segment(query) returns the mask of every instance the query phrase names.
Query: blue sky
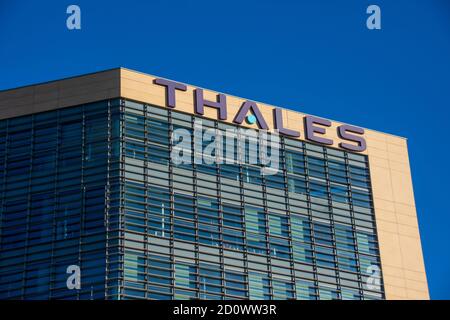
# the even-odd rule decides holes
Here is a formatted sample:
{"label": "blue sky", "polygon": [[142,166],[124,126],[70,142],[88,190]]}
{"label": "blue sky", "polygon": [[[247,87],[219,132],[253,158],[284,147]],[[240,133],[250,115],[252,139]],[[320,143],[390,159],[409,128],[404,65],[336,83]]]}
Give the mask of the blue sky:
{"label": "blue sky", "polygon": [[[133,0],[123,1],[0,1],[0,89],[8,88],[121,66],[308,113],[406,137],[408,141],[420,228],[431,297],[435,299],[450,299],[450,210],[448,205],[450,173],[449,167],[450,145],[447,137],[450,115],[450,2],[445,0],[428,0],[364,1],[360,0],[284,1],[267,0],[247,1],[193,1]],[[75,3],[81,7],[81,30],[69,31],[66,27],[66,7]],[[372,3],[381,7],[382,30],[366,29],[366,9]]]}

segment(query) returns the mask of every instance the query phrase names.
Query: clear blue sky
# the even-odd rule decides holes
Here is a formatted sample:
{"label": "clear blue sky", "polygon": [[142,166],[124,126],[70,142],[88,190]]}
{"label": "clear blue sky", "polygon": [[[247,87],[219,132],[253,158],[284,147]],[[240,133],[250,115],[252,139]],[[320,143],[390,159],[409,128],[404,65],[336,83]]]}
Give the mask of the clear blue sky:
{"label": "clear blue sky", "polygon": [[[431,296],[435,299],[450,299],[450,244],[449,165],[450,147],[448,134],[450,112],[450,0],[402,0],[390,1],[334,0],[284,1],[280,0],[168,1],[159,0],[145,1],[130,0],[126,1],[12,1],[0,0],[0,89],[8,88],[121,66],[304,112],[402,136],[408,137],[416,201]],[[369,4],[379,4],[382,15],[382,30],[369,31],[366,27],[366,9]],[[66,27],[66,9],[71,3],[81,6],[81,31],[69,31]]]}

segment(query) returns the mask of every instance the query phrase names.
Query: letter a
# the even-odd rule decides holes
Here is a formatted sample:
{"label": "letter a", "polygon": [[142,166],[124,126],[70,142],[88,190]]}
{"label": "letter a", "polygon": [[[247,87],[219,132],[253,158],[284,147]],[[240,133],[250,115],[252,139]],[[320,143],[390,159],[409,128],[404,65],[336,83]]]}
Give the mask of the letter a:
{"label": "letter a", "polygon": [[66,22],[66,25],[69,30],[80,29],[81,29],[81,11],[79,6],[75,5],[70,5],[69,7],[68,5],[66,12],[68,14],[72,14],[67,18]]}
{"label": "letter a", "polygon": [[366,24],[368,29],[370,30],[377,29],[381,29],[381,10],[379,6],[375,5],[369,5],[367,9],[366,14],[371,14],[367,19]]}
{"label": "letter a", "polygon": [[71,274],[68,278],[66,282],[67,288],[71,290],[74,289],[80,289],[80,275],[81,277],[80,267],[76,265],[71,265],[67,267],[66,272],[67,274]]}

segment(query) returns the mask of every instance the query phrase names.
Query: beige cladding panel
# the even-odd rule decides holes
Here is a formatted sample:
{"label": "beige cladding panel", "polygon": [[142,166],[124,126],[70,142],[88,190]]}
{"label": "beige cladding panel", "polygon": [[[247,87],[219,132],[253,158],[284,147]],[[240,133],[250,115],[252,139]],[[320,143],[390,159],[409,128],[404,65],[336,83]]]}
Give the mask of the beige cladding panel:
{"label": "beige cladding panel", "polygon": [[[121,97],[144,102],[158,106],[166,107],[166,90],[164,86],[156,85],[152,81],[157,77],[138,73],[125,69],[121,69]],[[306,114],[301,113],[285,109],[282,109],[283,127],[301,132],[300,140],[305,140],[304,125],[303,121]],[[188,113],[194,113],[194,86],[187,85],[187,91],[176,90],[176,110]],[[224,121],[232,124],[235,116],[246,99],[240,98],[226,94],[228,119]],[[331,127],[325,128],[327,132],[323,135],[316,133],[316,135],[333,140],[333,147],[340,148],[338,144],[342,141],[338,136],[337,129],[342,123],[332,121]],[[262,114],[270,129],[274,128],[273,110],[275,106],[257,102],[258,107]],[[204,114],[205,118],[218,119],[218,111],[214,108],[204,107]],[[218,92],[204,89],[203,94],[206,100],[216,101]],[[245,122],[241,125],[250,128],[258,128],[256,124],[250,125]],[[367,154],[364,150],[363,154]],[[348,141],[347,143],[353,143]]]}
{"label": "beige cladding panel", "polygon": [[105,99],[116,98],[120,97],[120,69],[115,69],[107,71],[56,81],[15,89],[0,92],[0,119],[2,119],[58,109]]}
{"label": "beige cladding panel", "polygon": [[429,299],[428,289],[416,213],[406,140],[388,135],[377,134],[373,136],[369,133],[367,150],[369,159],[371,178],[381,262],[384,279],[386,299]]}
{"label": "beige cladding panel", "polygon": [[[369,161],[382,269],[384,276],[385,291],[387,299],[429,299],[428,290],[416,213],[406,139],[366,129],[364,134],[367,144],[367,150],[362,153],[368,155]],[[162,107],[166,106],[166,88],[152,83],[155,77],[126,69],[120,68],[98,73],[0,92],[0,119],[28,114],[111,98],[122,97]],[[301,132],[300,140],[304,140],[304,114],[290,110],[282,109],[284,127]],[[192,114],[194,110],[194,87],[188,85],[186,92],[176,90],[176,110]],[[245,99],[227,95],[228,118],[226,122],[231,123]],[[276,107],[257,102],[258,106],[269,127],[274,129],[273,110]],[[325,137],[334,140],[333,147],[339,148],[340,139],[337,134],[337,128],[341,123],[332,121],[332,126],[326,129]],[[217,109],[205,107],[205,117],[217,120]],[[216,92],[204,89],[204,99],[216,100]],[[257,128],[256,124],[250,126],[244,122],[243,126]]]}

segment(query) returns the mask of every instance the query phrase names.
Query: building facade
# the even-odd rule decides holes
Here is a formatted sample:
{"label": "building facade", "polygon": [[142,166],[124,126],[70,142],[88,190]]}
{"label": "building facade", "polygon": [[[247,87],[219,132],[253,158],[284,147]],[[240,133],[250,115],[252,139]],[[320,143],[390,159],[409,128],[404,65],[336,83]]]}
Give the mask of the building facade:
{"label": "building facade", "polygon": [[[0,92],[0,299],[429,299],[416,215],[405,139],[198,88],[120,68],[98,73]],[[262,175],[264,164],[247,162],[252,145],[249,135],[267,130],[269,137],[277,137],[277,170]],[[79,287],[71,288],[69,266],[79,267]],[[209,146],[219,147],[210,154],[211,161],[198,153]],[[192,161],[174,164],[174,152]],[[180,154],[178,149],[181,141],[189,142]],[[215,134],[211,140],[204,139],[207,132]],[[274,152],[274,145],[269,145],[267,155]]]}

